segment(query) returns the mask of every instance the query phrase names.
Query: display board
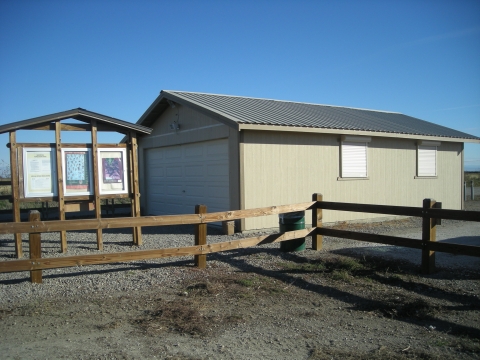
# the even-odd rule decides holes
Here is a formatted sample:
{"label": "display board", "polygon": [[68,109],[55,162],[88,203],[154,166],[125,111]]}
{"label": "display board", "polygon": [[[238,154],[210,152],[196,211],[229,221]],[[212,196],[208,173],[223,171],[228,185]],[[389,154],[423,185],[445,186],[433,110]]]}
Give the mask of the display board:
{"label": "display board", "polygon": [[33,197],[38,197],[57,196],[57,179],[55,167],[56,156],[53,148],[23,148],[23,167],[24,193],[26,198]]}
{"label": "display board", "polygon": [[98,173],[99,175],[99,182],[100,194],[120,194],[128,192],[128,185],[127,168],[126,153],[126,149],[108,149],[103,148],[98,149],[99,169]]}
{"label": "display board", "polygon": [[92,162],[91,149],[83,148],[70,148],[66,149],[62,149],[64,188],[64,196],[83,195],[89,195],[93,194],[92,167]]}

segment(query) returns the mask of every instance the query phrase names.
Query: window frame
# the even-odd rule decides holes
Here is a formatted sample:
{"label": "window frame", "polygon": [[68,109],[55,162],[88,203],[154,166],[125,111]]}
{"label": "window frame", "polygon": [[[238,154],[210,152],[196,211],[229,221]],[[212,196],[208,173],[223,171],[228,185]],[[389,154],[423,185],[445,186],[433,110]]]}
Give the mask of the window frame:
{"label": "window frame", "polygon": [[[368,174],[369,167],[368,164],[368,143],[371,142],[371,138],[364,136],[342,136],[340,143],[340,176],[337,180],[362,180],[369,179]],[[352,167],[357,166],[362,167],[361,171],[353,171]],[[359,164],[355,164],[355,161],[362,161]]]}
{"label": "window frame", "polygon": [[[428,141],[421,141],[417,143],[416,164],[416,174],[415,178],[423,179],[427,179],[438,178],[438,148],[441,144],[440,142]],[[434,161],[433,167],[431,162]]]}

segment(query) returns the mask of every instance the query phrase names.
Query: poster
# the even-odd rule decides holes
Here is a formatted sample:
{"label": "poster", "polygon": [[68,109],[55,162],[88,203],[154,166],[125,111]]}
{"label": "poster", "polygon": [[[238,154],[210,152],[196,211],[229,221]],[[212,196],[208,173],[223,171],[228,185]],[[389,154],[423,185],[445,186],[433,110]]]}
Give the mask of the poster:
{"label": "poster", "polygon": [[123,163],[121,157],[113,157],[111,158],[102,158],[103,180],[104,184],[111,183],[119,183],[123,182]]}
{"label": "poster", "polygon": [[47,148],[23,148],[24,178],[24,183],[25,197],[29,197],[56,196],[56,178],[54,169],[55,167],[55,158],[53,149]]}
{"label": "poster", "polygon": [[65,186],[64,191],[66,196],[71,195],[87,195],[92,194],[92,182],[91,159],[91,154],[89,149],[83,148],[73,148],[71,149],[62,149],[64,164],[64,172]]}
{"label": "poster", "polygon": [[98,149],[100,170],[99,172],[100,182],[100,194],[114,194],[127,193],[128,189],[126,169],[126,149]]}

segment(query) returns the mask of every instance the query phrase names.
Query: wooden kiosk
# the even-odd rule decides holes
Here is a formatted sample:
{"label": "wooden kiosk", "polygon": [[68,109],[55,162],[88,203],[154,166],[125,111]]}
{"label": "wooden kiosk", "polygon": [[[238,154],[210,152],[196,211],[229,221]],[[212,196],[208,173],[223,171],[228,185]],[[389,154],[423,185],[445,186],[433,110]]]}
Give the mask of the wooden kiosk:
{"label": "wooden kiosk", "polygon": [[[66,212],[94,210],[96,219],[101,219],[101,199],[131,198],[131,213],[134,218],[140,216],[140,204],[137,137],[151,133],[152,129],[78,108],[67,111],[21,121],[0,126],[0,134],[9,132],[10,164],[11,174],[13,221],[20,222],[20,204],[24,202],[39,201],[58,201],[59,219],[64,221]],[[55,143],[16,143],[16,130],[55,130]],[[91,131],[91,143],[87,144],[61,143],[61,131]],[[124,143],[114,144],[98,144],[96,135],[100,131],[117,132],[126,135]],[[15,237],[15,251],[18,258],[23,257],[21,234],[17,233]],[[133,230],[133,245],[142,245],[141,228],[136,226]],[[62,252],[66,252],[67,248],[66,230],[62,230],[60,234]],[[103,250],[102,229],[97,229],[97,248]],[[78,123],[61,123],[67,119],[76,119]]]}

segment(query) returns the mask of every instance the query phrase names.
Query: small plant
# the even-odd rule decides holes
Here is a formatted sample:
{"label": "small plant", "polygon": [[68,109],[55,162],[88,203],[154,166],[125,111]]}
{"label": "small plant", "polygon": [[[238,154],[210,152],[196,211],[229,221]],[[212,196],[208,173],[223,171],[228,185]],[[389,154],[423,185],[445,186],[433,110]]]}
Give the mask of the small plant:
{"label": "small plant", "polygon": [[351,280],[351,276],[348,271],[344,269],[339,269],[341,270],[334,270],[331,275],[332,279],[337,281],[341,281],[350,282]]}
{"label": "small plant", "polygon": [[254,283],[253,279],[239,279],[234,281],[236,282],[236,283],[243,286],[247,287],[251,287],[255,284]]}
{"label": "small plant", "polygon": [[349,272],[352,272],[364,269],[364,265],[363,265],[356,260],[349,258],[345,258],[347,259],[343,259],[338,262],[337,266],[339,269],[343,269]]}

